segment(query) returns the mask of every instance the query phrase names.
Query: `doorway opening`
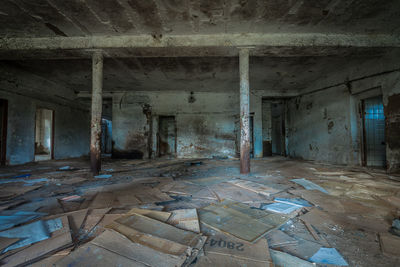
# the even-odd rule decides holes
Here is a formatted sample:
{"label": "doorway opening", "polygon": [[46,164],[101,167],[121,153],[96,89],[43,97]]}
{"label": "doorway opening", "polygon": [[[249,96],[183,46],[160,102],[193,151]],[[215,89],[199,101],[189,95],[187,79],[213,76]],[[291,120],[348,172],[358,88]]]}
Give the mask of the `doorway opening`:
{"label": "doorway opening", "polygon": [[273,155],[279,155],[286,156],[285,141],[285,115],[284,102],[281,101],[277,102],[272,102],[271,105],[271,149]]}
{"label": "doorway opening", "polygon": [[54,155],[54,111],[52,110],[42,108],[38,108],[36,111],[35,136],[35,161],[40,161],[53,159]]}
{"label": "doorway opening", "polygon": [[102,128],[101,135],[101,153],[107,155],[111,155],[112,151],[112,121],[106,118],[102,118],[101,125],[101,130]]}
{"label": "doorway opening", "polygon": [[177,146],[176,137],[176,132],[177,132],[175,116],[159,116],[158,139],[158,156],[161,157],[176,157],[176,149],[177,151],[176,144]]}
{"label": "doorway opening", "polygon": [[385,119],[382,98],[381,96],[362,100],[362,106],[363,114],[362,118],[363,122],[363,166],[378,167],[386,167],[386,154],[385,131]]}
{"label": "doorway opening", "polygon": [[7,135],[8,109],[8,101],[4,99],[0,99],[0,165],[4,166],[5,164],[6,166],[6,159]]}

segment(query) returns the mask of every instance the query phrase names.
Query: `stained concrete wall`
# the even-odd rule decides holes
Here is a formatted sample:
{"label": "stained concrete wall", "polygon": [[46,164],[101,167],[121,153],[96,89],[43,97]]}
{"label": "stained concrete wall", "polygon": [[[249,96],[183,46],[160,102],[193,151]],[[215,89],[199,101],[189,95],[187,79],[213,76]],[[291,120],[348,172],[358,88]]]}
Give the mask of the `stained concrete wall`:
{"label": "stained concrete wall", "polygon": [[[115,156],[147,158],[157,156],[157,144],[158,116],[175,116],[177,141],[177,158],[192,158],[222,156],[233,157],[237,156],[237,136],[239,117],[239,93],[232,93],[194,92],[192,100],[190,92],[137,92],[114,94],[113,101],[113,155]],[[254,140],[255,146],[254,151],[256,156],[262,156],[261,100],[262,96],[255,93],[251,95],[251,111],[254,115]]]}
{"label": "stained concrete wall", "polygon": [[362,127],[360,113],[360,102],[364,99],[376,96],[382,96],[386,120],[386,148],[387,168],[388,172],[400,172],[400,71],[394,72],[358,80],[351,83],[350,87],[343,85],[336,86],[325,90],[293,98],[288,101],[287,121],[288,125],[288,155],[292,157],[340,164],[357,165],[362,165]]}
{"label": "stained concrete wall", "polygon": [[349,92],[344,88],[336,87],[329,90],[294,98],[288,101],[288,111],[287,115],[288,129],[288,155],[295,158],[301,158],[309,160],[313,160],[330,162],[338,164],[347,164],[349,161],[350,137],[349,128]]}
{"label": "stained concrete wall", "polygon": [[365,97],[379,94],[383,96],[384,111],[386,119],[386,127],[385,131],[386,141],[386,154],[387,168],[388,172],[400,172],[400,70],[386,74],[361,80],[353,83],[352,86],[354,93],[363,94]]}
{"label": "stained concrete wall", "polygon": [[37,108],[45,108],[55,110],[54,154],[54,158],[58,159],[83,156],[88,154],[89,148],[89,140],[90,134],[89,130],[90,122],[89,112],[85,110],[81,110],[69,107],[10,93],[0,91],[0,98],[8,100],[8,117],[7,140],[7,160],[8,164],[22,164],[28,162],[34,161],[35,123],[35,114]]}

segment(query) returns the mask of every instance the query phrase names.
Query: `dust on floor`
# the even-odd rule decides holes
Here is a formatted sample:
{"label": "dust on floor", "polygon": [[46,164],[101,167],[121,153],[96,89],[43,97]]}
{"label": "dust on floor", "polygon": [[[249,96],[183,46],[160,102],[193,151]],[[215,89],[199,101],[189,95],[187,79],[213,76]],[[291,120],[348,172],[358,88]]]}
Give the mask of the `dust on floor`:
{"label": "dust on floor", "polygon": [[252,174],[244,176],[239,174],[239,161],[234,159],[138,160],[120,160],[104,159],[101,176],[92,177],[86,159],[44,162],[0,168],[0,218],[2,222],[0,236],[1,259],[4,266],[32,265],[37,266],[84,266],[105,266],[118,263],[122,266],[157,266],[162,259],[165,266],[229,266],[262,266],[285,265],[315,266],[314,263],[356,266],[398,266],[400,254],[398,243],[400,239],[391,228],[392,222],[400,216],[400,177],[387,174],[380,170],[338,166],[291,160],[281,157],[273,157],[252,161]]}

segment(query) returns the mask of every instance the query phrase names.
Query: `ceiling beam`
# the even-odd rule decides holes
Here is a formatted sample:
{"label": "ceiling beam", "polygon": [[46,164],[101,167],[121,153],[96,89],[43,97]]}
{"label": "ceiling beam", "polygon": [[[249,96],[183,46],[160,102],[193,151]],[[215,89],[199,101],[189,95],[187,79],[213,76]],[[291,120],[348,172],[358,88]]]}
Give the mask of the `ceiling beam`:
{"label": "ceiling beam", "polygon": [[23,38],[0,38],[0,52],[26,50],[59,50],[68,49],[77,50],[119,48],[180,48],[223,47],[227,48],[246,47],[250,46],[255,47],[346,47],[365,48],[370,47],[391,48],[400,47],[400,35],[374,34],[351,34],[297,33],[247,33],[241,34],[175,35],[154,36],[148,35],[114,36],[63,37]]}

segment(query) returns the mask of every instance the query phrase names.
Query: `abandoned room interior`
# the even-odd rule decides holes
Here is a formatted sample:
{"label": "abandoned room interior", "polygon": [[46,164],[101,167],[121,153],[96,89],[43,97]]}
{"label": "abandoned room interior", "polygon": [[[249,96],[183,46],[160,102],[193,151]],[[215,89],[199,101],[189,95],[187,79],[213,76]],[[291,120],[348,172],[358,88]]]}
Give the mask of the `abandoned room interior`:
{"label": "abandoned room interior", "polygon": [[375,0],[170,0],[2,0],[0,7],[0,266],[165,266],[400,266],[400,2],[396,0],[379,1]]}

